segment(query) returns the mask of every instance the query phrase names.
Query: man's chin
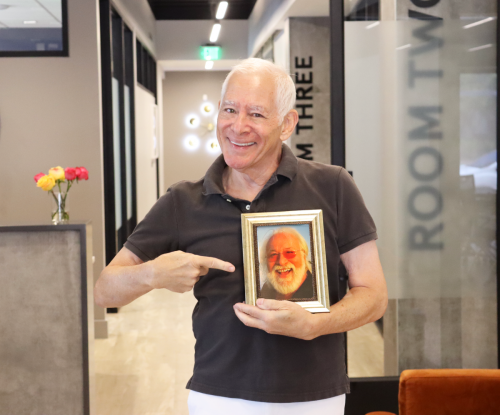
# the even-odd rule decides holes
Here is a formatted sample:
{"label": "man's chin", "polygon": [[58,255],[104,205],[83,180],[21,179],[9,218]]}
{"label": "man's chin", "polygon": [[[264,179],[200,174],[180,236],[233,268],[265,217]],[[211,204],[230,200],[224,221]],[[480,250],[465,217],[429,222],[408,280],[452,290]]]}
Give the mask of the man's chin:
{"label": "man's chin", "polygon": [[285,295],[293,293],[298,290],[299,286],[293,283],[295,280],[295,274],[292,274],[286,277],[273,275],[272,277],[268,277],[268,279],[275,290],[281,294]]}

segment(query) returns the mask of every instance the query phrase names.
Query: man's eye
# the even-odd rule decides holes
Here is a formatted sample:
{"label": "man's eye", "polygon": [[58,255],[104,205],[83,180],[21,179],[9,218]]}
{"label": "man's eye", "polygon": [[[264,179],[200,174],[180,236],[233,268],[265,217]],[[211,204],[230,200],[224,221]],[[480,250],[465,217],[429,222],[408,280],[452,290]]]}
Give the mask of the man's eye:
{"label": "man's eye", "polygon": [[235,113],[235,110],[231,108],[226,108],[225,111],[229,113]]}
{"label": "man's eye", "polygon": [[253,116],[256,117],[262,117],[262,115],[258,113],[253,113]]}

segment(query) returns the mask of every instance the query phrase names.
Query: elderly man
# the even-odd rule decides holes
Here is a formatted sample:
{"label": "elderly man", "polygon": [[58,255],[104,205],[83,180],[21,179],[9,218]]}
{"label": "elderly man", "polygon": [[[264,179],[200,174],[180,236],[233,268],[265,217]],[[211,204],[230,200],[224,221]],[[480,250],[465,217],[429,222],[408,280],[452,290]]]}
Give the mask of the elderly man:
{"label": "elderly man", "polygon": [[[107,307],[123,306],[151,290],[164,288],[181,293],[193,289],[198,302],[193,312],[193,328],[196,339],[194,372],[188,383],[190,414],[238,414],[273,413],[330,415],[343,413],[345,393],[349,391],[349,381],[346,375],[343,332],[379,319],[385,311],[387,300],[386,287],[377,251],[375,226],[351,177],[344,169],[297,159],[283,142],[290,137],[298,121],[298,114],[294,109],[295,85],[286,72],[271,63],[257,59],[248,59],[233,68],[223,84],[218,116],[217,135],[223,154],[211,166],[203,179],[197,182],[181,182],[173,186],[157,202],[110,264],[103,271],[95,287],[95,297],[98,304]],[[244,304],[244,286],[241,223],[241,213],[289,211],[306,209],[323,209],[331,312],[313,315],[294,302],[259,299],[256,307]],[[350,291],[342,298],[337,276],[341,260],[348,271]]]}
{"label": "elderly man", "polygon": [[262,256],[260,265],[265,272],[265,281],[260,293],[260,297],[268,299],[287,300],[311,300],[314,294],[311,270],[311,264],[308,260],[309,249],[307,243],[300,233],[292,228],[280,228],[274,232],[263,244]]}

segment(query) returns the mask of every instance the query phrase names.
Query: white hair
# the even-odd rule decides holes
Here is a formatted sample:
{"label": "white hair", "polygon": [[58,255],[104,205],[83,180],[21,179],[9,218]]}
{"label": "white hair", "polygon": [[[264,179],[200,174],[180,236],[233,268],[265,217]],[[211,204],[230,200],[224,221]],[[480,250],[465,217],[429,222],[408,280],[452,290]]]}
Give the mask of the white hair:
{"label": "white hair", "polygon": [[263,59],[255,58],[248,58],[235,65],[227,76],[222,86],[221,97],[221,102],[223,101],[227,88],[228,83],[233,74],[243,74],[266,73],[270,75],[274,78],[276,89],[276,105],[279,117],[280,123],[282,122],[286,114],[295,107],[296,94],[295,85],[291,77],[282,67]]}

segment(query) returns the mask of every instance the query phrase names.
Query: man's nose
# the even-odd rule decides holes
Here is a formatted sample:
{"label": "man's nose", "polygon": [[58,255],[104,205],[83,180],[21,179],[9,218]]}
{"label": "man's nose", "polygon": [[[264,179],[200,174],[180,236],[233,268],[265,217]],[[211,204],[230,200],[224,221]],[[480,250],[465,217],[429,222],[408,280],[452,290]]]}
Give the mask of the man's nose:
{"label": "man's nose", "polygon": [[232,128],[235,133],[240,135],[245,133],[249,131],[249,126],[246,114],[245,114],[241,112],[239,113],[238,113],[236,118],[233,123]]}
{"label": "man's nose", "polygon": [[280,265],[285,265],[288,261],[283,254],[284,253],[279,253],[278,256],[277,263]]}

